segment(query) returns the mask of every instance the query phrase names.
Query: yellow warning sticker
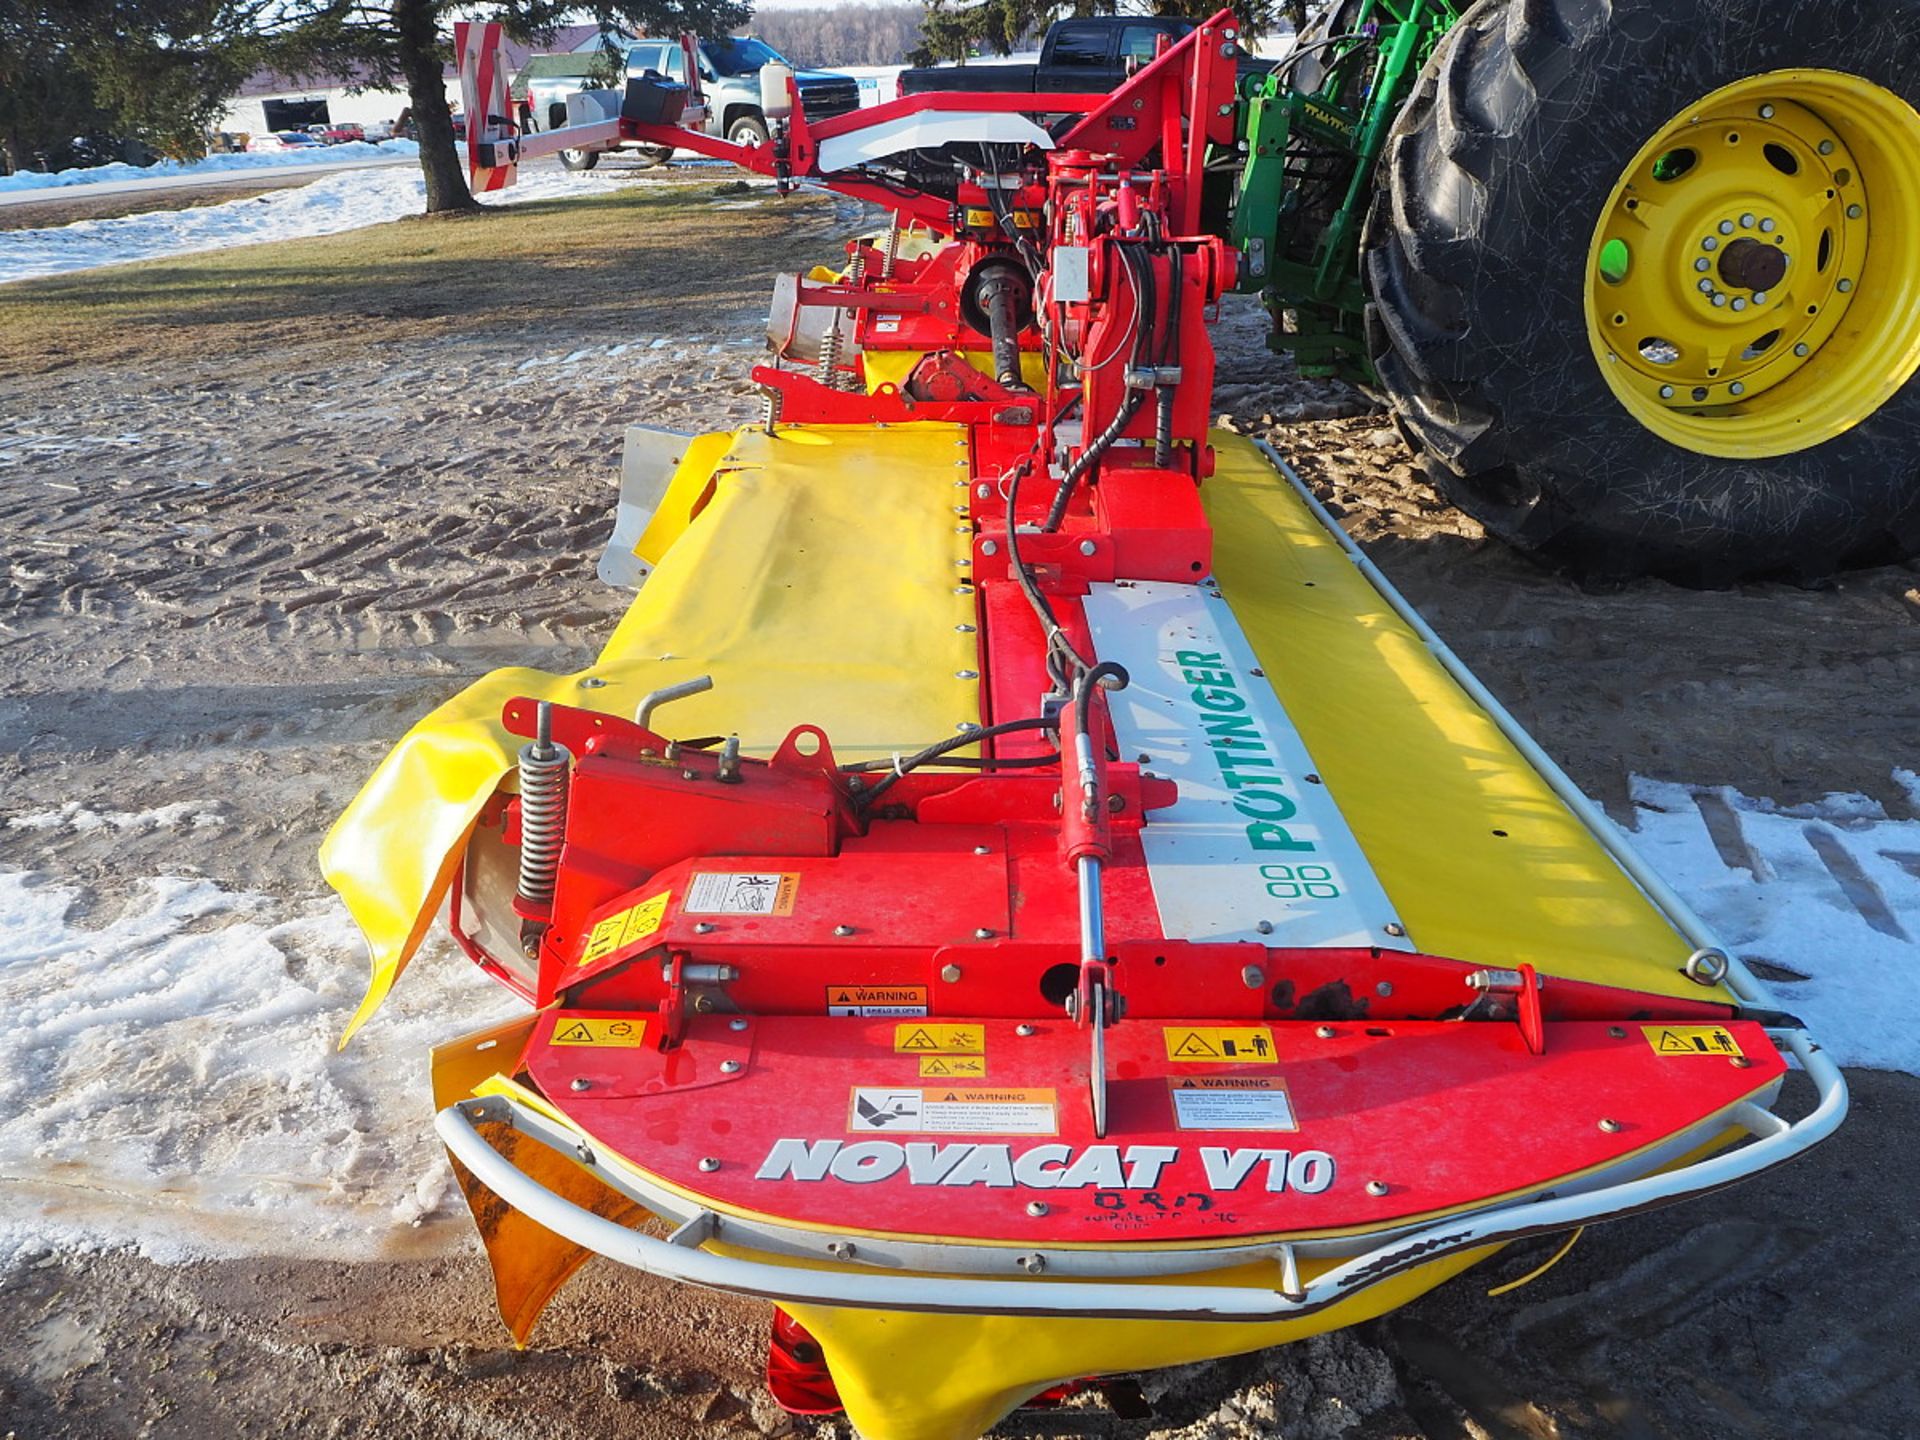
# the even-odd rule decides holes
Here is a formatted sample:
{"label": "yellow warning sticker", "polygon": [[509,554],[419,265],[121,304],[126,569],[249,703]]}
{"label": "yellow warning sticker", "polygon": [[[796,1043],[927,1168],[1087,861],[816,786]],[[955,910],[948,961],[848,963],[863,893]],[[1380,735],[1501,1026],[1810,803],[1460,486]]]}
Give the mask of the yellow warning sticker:
{"label": "yellow warning sticker", "polygon": [[984,1027],[977,1024],[928,1024],[902,1023],[894,1027],[894,1048],[897,1053],[938,1054],[984,1054]]}
{"label": "yellow warning sticker", "polygon": [[1643,1034],[1654,1051],[1661,1056],[1686,1056],[1709,1055],[1727,1057],[1743,1056],[1744,1052],[1731,1032],[1724,1027],[1703,1025],[1663,1025],[1659,1026],[1643,1026]]}
{"label": "yellow warning sticker", "polygon": [[1274,1062],[1275,1049],[1269,1028],[1264,1026],[1220,1027],[1165,1026],[1163,1034],[1167,1058],[1172,1061],[1224,1064],[1269,1064]]}
{"label": "yellow warning sticker", "polygon": [[656,932],[662,923],[671,892],[661,892],[623,911],[607,917],[596,924],[590,933],[578,964],[585,966]]}
{"label": "yellow warning sticker", "polygon": [[550,1043],[556,1046],[619,1048],[636,1048],[643,1043],[646,1030],[646,1020],[563,1017],[555,1027]]}
{"label": "yellow warning sticker", "polygon": [[986,1064],[984,1055],[922,1055],[918,1061],[918,1073],[921,1078],[964,1079],[980,1079],[986,1077]]}

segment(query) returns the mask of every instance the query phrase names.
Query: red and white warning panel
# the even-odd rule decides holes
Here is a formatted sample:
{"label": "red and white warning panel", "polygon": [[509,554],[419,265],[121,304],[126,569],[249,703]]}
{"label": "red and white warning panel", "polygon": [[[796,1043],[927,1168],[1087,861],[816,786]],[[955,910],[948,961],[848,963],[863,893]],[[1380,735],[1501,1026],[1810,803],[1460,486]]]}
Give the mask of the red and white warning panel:
{"label": "red and white warning panel", "polygon": [[1126,1020],[1106,1032],[1108,1131],[1096,1137],[1089,1103],[1087,1033],[1068,1022],[742,1016],[693,1018],[682,1045],[663,1051],[617,1028],[618,1016],[561,1012],[542,1019],[526,1058],[531,1080],[586,1133],[659,1179],[718,1208],[811,1226],[844,1223],[851,1204],[886,1219],[889,1233],[993,1241],[1203,1240],[1392,1222],[1472,1203],[1490,1193],[1522,1193],[1656,1147],[1698,1143],[1719,1129],[1725,1110],[1777,1082],[1786,1065],[1757,1024],[1688,1026],[1550,1022],[1544,1054],[1534,1054],[1513,1024],[1448,1022],[1223,1024]]}

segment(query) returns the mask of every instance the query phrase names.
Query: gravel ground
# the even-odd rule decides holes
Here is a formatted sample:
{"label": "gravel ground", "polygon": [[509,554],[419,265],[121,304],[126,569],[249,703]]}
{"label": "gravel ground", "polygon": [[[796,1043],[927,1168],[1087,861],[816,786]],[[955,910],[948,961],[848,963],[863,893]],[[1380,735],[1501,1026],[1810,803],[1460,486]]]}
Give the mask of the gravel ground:
{"label": "gravel ground", "polygon": [[[697,282],[701,303],[627,322],[605,305],[497,324],[423,294],[421,317],[390,309],[344,330],[279,326],[255,349],[166,343],[13,378],[0,432],[0,523],[10,572],[0,585],[0,811],[16,816],[69,804],[130,813],[196,796],[216,804],[220,823],[195,829],[0,829],[0,865],[83,887],[78,922],[103,926],[125,901],[127,876],[198,875],[296,907],[321,894],[312,851],[376,757],[409,721],[489,668],[522,663],[558,671],[584,664],[623,606],[592,579],[617,484],[618,426],[633,418],[694,430],[749,420],[757,404],[746,380],[772,271],[806,245],[821,253],[846,215],[813,202],[793,211],[778,250],[635,256],[634,290]],[[1920,1124],[1920,1081],[1860,1071],[1854,1120],[1798,1166],[1713,1201],[1604,1227],[1532,1287],[1492,1300],[1484,1291],[1537,1265],[1546,1251],[1520,1247],[1385,1321],[1281,1351],[1146,1377],[1137,1387],[1008,1420],[1004,1435],[1250,1440],[1256,1437],[1873,1436],[1911,1435],[1915,1391],[1900,1338],[1919,1328],[1911,1136]],[[528,1352],[513,1352],[492,1317],[485,1269],[454,1205],[372,1258],[302,1255],[157,1264],[125,1249],[26,1248],[0,1269],[0,1432],[26,1437],[194,1436],[667,1437],[803,1433],[761,1394],[764,1308],[590,1265],[555,1305]],[[1904,568],[1855,574],[1819,591],[1760,586],[1707,595],[1649,582],[1594,593],[1509,553],[1436,498],[1382,414],[1342,387],[1304,381],[1262,350],[1258,312],[1236,302],[1221,326],[1220,408],[1237,428],[1270,436],[1451,643],[1586,788],[1625,819],[1628,775],[1727,785],[1789,803],[1857,789],[1911,815],[1888,770],[1911,759],[1920,593]],[[385,1124],[426,1127],[425,1087],[390,1098]]]}

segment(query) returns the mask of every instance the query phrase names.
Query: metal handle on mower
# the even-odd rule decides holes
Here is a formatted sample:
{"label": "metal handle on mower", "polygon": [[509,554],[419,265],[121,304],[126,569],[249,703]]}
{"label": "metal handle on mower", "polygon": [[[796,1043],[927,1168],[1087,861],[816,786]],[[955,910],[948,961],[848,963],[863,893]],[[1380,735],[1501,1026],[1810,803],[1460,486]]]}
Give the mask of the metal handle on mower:
{"label": "metal handle on mower", "polygon": [[[724,1232],[724,1220],[702,1210],[670,1241],[647,1236],[595,1214],[546,1189],[507,1160],[477,1131],[476,1122],[501,1122],[591,1168],[599,1158],[582,1136],[507,1095],[464,1101],[438,1112],[434,1128],[455,1157],[503,1201],[547,1229],[595,1253],[668,1279],[772,1300],[915,1312],[1253,1322],[1299,1318],[1337,1304],[1403,1271],[1459,1252],[1653,1209],[1729,1186],[1809,1149],[1836,1129],[1847,1109],[1847,1091],[1839,1070],[1802,1030],[1768,1032],[1797,1058],[1818,1091],[1818,1103],[1808,1116],[1792,1124],[1747,1101],[1733,1108],[1728,1121],[1756,1136],[1753,1143],[1670,1172],[1656,1173],[1596,1191],[1506,1204],[1404,1233],[1323,1273],[1291,1295],[1260,1287],[965,1278],[775,1264],[706,1253],[697,1244]],[[1292,1285],[1285,1254],[1275,1271],[1276,1284]]]}

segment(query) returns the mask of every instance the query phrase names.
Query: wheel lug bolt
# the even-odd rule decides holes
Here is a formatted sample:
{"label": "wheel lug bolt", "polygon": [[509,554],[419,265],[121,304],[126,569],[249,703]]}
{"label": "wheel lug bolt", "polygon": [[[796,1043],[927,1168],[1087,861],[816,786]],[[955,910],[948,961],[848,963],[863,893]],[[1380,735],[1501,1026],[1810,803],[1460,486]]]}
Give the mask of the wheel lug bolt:
{"label": "wheel lug bolt", "polygon": [[1736,312],[1745,310],[1747,307],[1747,301],[1743,298],[1735,298],[1732,303],[1732,307]]}
{"label": "wheel lug bolt", "polygon": [[1703,293],[1712,294],[1714,289],[1713,282],[1709,279],[1703,279],[1697,282],[1698,289]]}
{"label": "wheel lug bolt", "polygon": [[1734,232],[1735,226],[1733,221],[1729,220],[1723,220],[1717,227],[1721,235],[1730,235]]}
{"label": "wheel lug bolt", "polygon": [[1793,348],[1793,352],[1796,357],[1804,357],[1810,352],[1810,348],[1808,344],[1802,342],[1796,344]]}
{"label": "wheel lug bolt", "polygon": [[1842,293],[1849,293],[1853,288],[1853,281],[1850,279],[1841,279],[1837,284],[1837,289]]}
{"label": "wheel lug bolt", "polygon": [[1752,228],[1756,222],[1756,217],[1750,213],[1744,213],[1739,220],[1739,224],[1741,228]]}
{"label": "wheel lug bolt", "polygon": [[1710,269],[1711,263],[1705,256],[1696,259],[1694,266],[1695,270],[1704,273]]}
{"label": "wheel lug bolt", "polygon": [[1671,385],[1662,385],[1659,390],[1659,394],[1662,399],[1672,399],[1675,393],[1675,388]]}
{"label": "wheel lug bolt", "polygon": [[1775,113],[1775,108],[1771,103],[1761,105],[1758,113],[1762,119],[1772,119]]}
{"label": "wheel lug bolt", "polygon": [[1753,294],[1752,300],[1755,305],[1765,305],[1768,301],[1768,292],[1764,291],[1758,291]]}
{"label": "wheel lug bolt", "polygon": [[1832,154],[1835,147],[1831,140],[1821,140],[1818,144],[1817,148],[1819,155],[1826,156]]}
{"label": "wheel lug bolt", "polygon": [[1724,294],[1716,293],[1711,296],[1712,304],[1716,307],[1726,306],[1727,298]]}
{"label": "wheel lug bolt", "polygon": [[1710,235],[1702,239],[1702,246],[1703,250],[1712,251],[1718,248],[1719,241],[1717,237]]}
{"label": "wheel lug bolt", "polygon": [[1846,214],[1849,219],[1859,219],[1863,213],[1862,207],[1858,203],[1847,206]]}
{"label": "wheel lug bolt", "polygon": [[1737,396],[1743,394],[1745,388],[1743,383],[1735,381],[1729,387],[1730,393]]}
{"label": "wheel lug bolt", "polygon": [[1772,233],[1777,227],[1776,223],[1771,217],[1760,219],[1759,228],[1763,233]]}

